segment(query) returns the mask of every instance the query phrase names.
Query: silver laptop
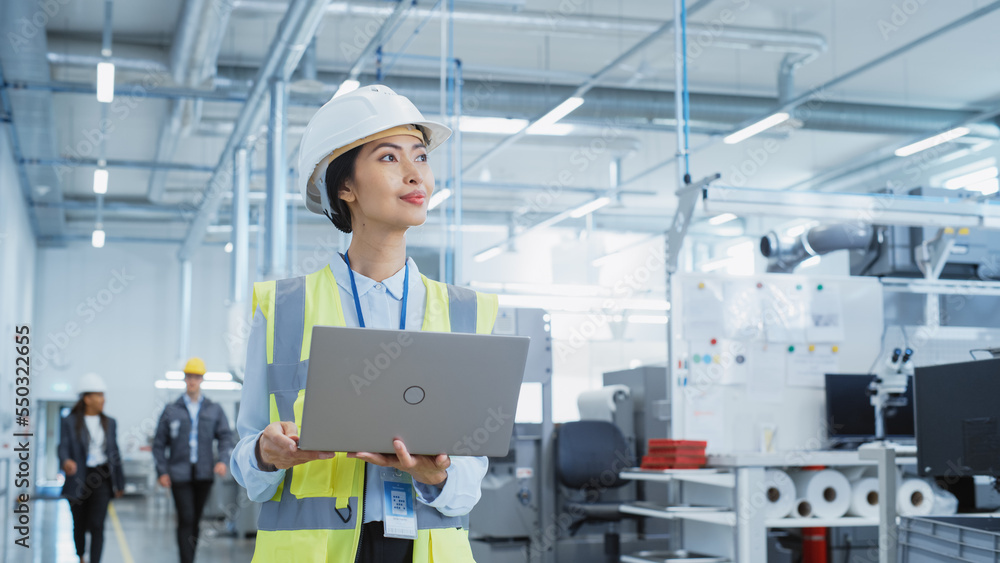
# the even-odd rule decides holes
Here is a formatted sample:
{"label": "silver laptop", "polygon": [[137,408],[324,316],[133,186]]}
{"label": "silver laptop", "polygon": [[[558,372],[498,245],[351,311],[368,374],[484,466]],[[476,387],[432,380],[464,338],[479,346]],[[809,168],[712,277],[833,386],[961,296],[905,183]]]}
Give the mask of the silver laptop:
{"label": "silver laptop", "polygon": [[313,331],[299,445],[305,450],[394,453],[393,438],[401,438],[411,454],[440,455],[507,456],[530,338],[525,337],[314,326]]}

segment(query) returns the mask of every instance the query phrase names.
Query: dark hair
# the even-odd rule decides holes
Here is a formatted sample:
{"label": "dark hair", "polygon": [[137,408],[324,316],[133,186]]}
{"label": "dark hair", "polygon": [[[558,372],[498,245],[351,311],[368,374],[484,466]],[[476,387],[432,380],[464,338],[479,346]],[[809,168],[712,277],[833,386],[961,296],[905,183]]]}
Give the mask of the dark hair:
{"label": "dark hair", "polygon": [[[71,410],[71,414],[76,416],[74,423],[75,423],[75,430],[78,436],[82,439],[83,437],[83,432],[87,432],[84,426],[85,404],[85,398],[89,393],[81,393],[78,400]],[[107,434],[108,428],[108,418],[103,412],[99,413],[102,428]]]}
{"label": "dark hair", "polygon": [[326,214],[337,229],[345,233],[352,233],[352,220],[350,211],[346,203],[340,199],[339,194],[347,181],[353,177],[355,169],[355,163],[360,152],[361,146],[352,149],[332,161],[325,172],[328,198],[335,214]]}

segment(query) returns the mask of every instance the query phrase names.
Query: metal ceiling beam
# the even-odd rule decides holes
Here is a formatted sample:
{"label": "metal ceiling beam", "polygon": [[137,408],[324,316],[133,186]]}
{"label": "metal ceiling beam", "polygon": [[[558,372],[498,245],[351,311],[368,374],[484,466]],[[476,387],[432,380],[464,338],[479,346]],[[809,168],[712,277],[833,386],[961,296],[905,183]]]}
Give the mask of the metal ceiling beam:
{"label": "metal ceiling beam", "polygon": [[228,192],[232,185],[233,168],[232,163],[235,150],[262,121],[265,97],[272,78],[288,80],[313,37],[322,18],[326,2],[313,0],[292,0],[271,44],[264,63],[260,68],[246,103],[242,109],[233,132],[230,136],[207,186],[196,217],[192,222],[178,255],[181,260],[188,259],[202,240],[212,217],[218,209],[224,193]]}
{"label": "metal ceiling beam", "polygon": [[[560,100],[559,104],[572,97],[582,97],[622,63],[647,48],[656,40],[673,29],[674,21],[672,20],[663,24],[653,32],[616,58],[590,77],[582,84],[576,88],[572,94]],[[459,173],[464,174],[470,173],[527,134],[527,130],[556,106],[551,106],[547,110],[533,119],[519,131],[509,136],[492,148],[483,153]],[[688,10],[688,14],[693,14],[707,6],[713,0],[699,0]]]}
{"label": "metal ceiling beam", "polygon": [[775,113],[784,112],[792,112],[799,106],[816,98],[824,95],[831,89],[851,79],[934,39],[944,34],[982,17],[1000,8],[1000,0],[995,1],[898,48],[857,67],[784,103],[772,111],[758,115],[738,125],[732,129],[731,133],[738,131]]}
{"label": "metal ceiling beam", "polygon": [[[29,80],[49,80],[51,70],[45,57],[48,51],[45,24],[48,20],[35,2],[0,2],[0,77],[0,84],[6,85],[8,81]],[[57,157],[55,130],[55,121],[51,93],[36,93],[18,92],[5,89],[0,95],[0,103],[3,107],[3,113],[10,118],[9,129],[15,159],[19,161],[25,154],[42,157]],[[18,162],[16,166],[23,196],[28,204],[34,199],[58,203],[63,198],[62,181],[55,170],[42,168],[28,169]],[[65,216],[61,209],[39,210],[29,211],[29,222],[35,235],[62,235],[65,231]]]}
{"label": "metal ceiling beam", "polygon": [[[176,28],[170,56],[171,70],[175,83],[188,87],[198,87],[209,83],[215,75],[218,56],[232,10],[232,0],[185,0]],[[181,138],[187,136],[196,129],[201,116],[202,100],[174,100],[170,105],[169,113],[163,120],[153,161],[169,161],[173,157]],[[146,196],[152,201],[159,201],[163,196],[166,177],[166,171],[156,170],[150,176]]]}

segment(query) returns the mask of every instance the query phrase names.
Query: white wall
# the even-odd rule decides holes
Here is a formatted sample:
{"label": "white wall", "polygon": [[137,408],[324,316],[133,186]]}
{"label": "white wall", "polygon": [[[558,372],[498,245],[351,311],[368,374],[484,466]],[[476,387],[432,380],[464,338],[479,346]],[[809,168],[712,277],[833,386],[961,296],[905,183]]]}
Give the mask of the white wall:
{"label": "white wall", "polygon": [[[13,397],[14,372],[13,368],[15,360],[12,339],[15,326],[32,323],[32,298],[35,277],[36,243],[29,221],[28,209],[24,201],[11,151],[8,133],[4,130],[0,135],[0,328],[2,341],[11,344],[0,347],[0,397]],[[0,406],[0,431],[12,422],[12,401],[4,400]],[[0,443],[9,442],[9,432],[3,432]]]}
{"label": "white wall", "polygon": [[[164,401],[181,393],[154,390],[154,381],[163,378],[166,371],[181,369],[186,358],[179,357],[180,314],[180,271],[176,245],[158,244],[107,243],[101,250],[79,241],[64,248],[42,248],[38,255],[38,281],[35,304],[37,333],[44,336],[44,347],[35,347],[38,367],[34,396],[48,400],[75,400],[75,383],[84,372],[98,372],[108,384],[106,412],[119,420],[119,442],[126,457],[134,453],[154,427]],[[228,367],[226,303],[230,278],[229,257],[219,246],[203,247],[192,260],[192,323],[188,355],[203,357],[210,371],[226,371]]]}

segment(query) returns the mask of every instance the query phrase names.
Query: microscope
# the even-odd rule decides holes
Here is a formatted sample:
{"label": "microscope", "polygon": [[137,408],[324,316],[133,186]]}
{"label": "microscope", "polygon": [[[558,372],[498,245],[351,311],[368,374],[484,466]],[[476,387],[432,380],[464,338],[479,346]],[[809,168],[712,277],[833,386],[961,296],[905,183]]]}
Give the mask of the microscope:
{"label": "microscope", "polygon": [[868,390],[871,403],[875,410],[875,432],[877,440],[886,440],[884,411],[889,408],[906,406],[906,393],[908,382],[914,373],[914,367],[911,361],[914,351],[908,347],[904,350],[897,348],[887,358],[882,367],[876,374]]}

